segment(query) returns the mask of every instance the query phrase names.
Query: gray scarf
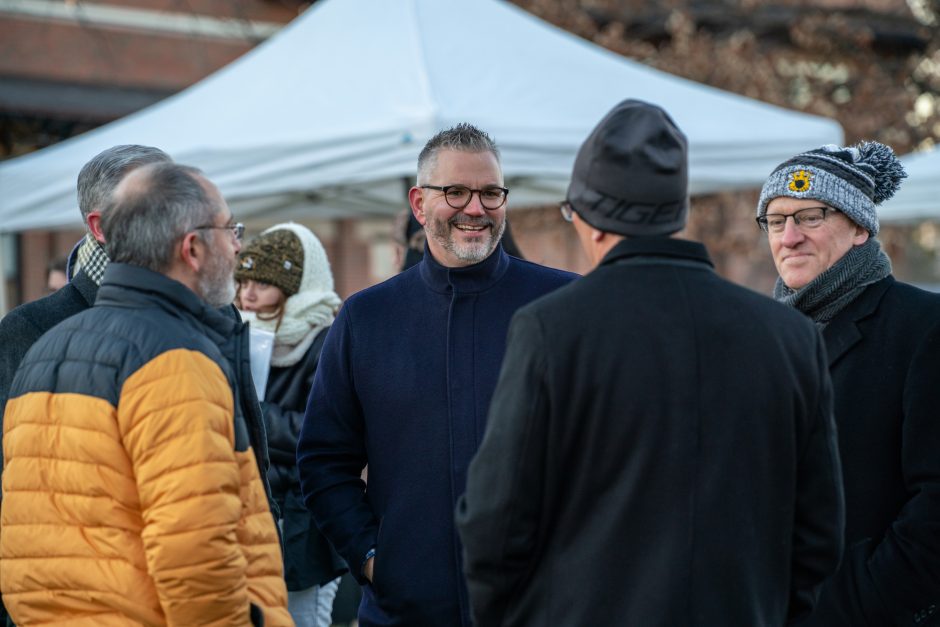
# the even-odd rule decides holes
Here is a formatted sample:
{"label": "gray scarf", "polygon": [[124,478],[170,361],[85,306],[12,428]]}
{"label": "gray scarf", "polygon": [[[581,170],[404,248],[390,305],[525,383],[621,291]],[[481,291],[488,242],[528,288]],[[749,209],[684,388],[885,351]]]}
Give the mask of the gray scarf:
{"label": "gray scarf", "polygon": [[841,259],[802,288],[795,290],[788,288],[781,278],[777,279],[774,290],[774,299],[795,308],[809,316],[820,328],[824,328],[840,311],[861,294],[866,287],[888,276],[891,272],[891,262],[876,239],[870,237],[864,244],[852,247]]}

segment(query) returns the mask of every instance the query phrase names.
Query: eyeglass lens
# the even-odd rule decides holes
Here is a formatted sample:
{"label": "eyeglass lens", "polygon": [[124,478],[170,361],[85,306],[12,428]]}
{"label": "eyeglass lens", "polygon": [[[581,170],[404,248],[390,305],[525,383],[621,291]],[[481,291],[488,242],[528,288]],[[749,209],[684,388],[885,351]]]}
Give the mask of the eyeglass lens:
{"label": "eyeglass lens", "polygon": [[473,190],[467,187],[460,185],[452,185],[445,188],[444,193],[447,204],[453,208],[461,209],[467,206],[470,202],[474,192],[478,193],[479,198],[481,203],[484,208],[492,210],[498,209],[504,204],[506,197],[506,191],[502,188],[494,187],[477,190]]}
{"label": "eyeglass lens", "polygon": [[825,219],[827,208],[823,207],[811,207],[789,214],[768,214],[764,216],[760,223],[768,232],[775,233],[780,233],[784,231],[787,218],[792,217],[796,227],[802,230],[809,229],[813,229],[819,227]]}

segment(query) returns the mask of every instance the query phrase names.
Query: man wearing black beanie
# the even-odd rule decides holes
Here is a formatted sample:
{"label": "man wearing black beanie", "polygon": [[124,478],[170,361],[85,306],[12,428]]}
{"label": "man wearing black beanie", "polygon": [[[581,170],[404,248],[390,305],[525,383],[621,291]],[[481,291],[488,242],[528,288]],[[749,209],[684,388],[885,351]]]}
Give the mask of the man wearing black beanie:
{"label": "man wearing black beanie", "polygon": [[702,244],[671,237],[684,227],[688,211],[686,138],[661,108],[631,99],[616,106],[591,133],[579,152],[562,214],[571,222],[596,270],[519,310],[510,325],[507,353],[491,406],[484,441],[469,470],[467,490],[458,507],[458,525],[466,552],[465,568],[476,625],[561,625],[725,626],[784,625],[811,612],[820,583],[835,571],[842,553],[843,498],[824,348],[812,323],[777,303],[718,277]]}

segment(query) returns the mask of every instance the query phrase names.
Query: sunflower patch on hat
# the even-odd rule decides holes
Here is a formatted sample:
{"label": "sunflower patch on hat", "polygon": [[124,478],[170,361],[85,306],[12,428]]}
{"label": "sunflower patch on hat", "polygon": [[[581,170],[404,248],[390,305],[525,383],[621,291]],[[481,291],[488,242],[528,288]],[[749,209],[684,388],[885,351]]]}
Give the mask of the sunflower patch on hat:
{"label": "sunflower patch on hat", "polygon": [[767,206],[774,198],[783,197],[818,200],[842,212],[853,221],[868,230],[872,236],[877,235],[879,228],[876,207],[894,195],[907,175],[891,148],[878,142],[870,141],[847,147],[828,145],[798,155],[784,162],[773,171],[762,187],[757,209],[758,217],[766,214]]}

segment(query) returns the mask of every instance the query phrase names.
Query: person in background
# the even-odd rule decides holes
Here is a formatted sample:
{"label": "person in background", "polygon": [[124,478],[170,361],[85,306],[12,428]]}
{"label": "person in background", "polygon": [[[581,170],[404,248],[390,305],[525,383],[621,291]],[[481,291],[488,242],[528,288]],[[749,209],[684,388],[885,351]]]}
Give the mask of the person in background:
{"label": "person in background", "polygon": [[619,104],[600,122],[579,150],[562,214],[571,224],[595,269],[582,278],[520,309],[511,322],[505,359],[490,409],[484,441],[470,466],[466,492],[457,509],[457,525],[465,546],[465,568],[477,627],[517,625],[711,627],[781,626],[809,614],[820,585],[837,567],[842,549],[843,507],[831,392],[821,337],[809,321],[768,298],[724,280],[714,270],[704,245],[672,236],[685,226],[689,208],[687,140],[662,108],[631,99]]}
{"label": "person in background", "polygon": [[[417,184],[408,192],[413,214],[428,236],[422,261],[384,282],[353,295],[346,301],[327,337],[309,401],[297,453],[303,494],[319,525],[364,588],[359,615],[360,625],[457,626],[470,624],[469,604],[461,569],[461,548],[453,523],[454,506],[464,487],[467,467],[482,437],[486,412],[504,352],[509,319],[519,307],[571,281],[576,275],[523,261],[506,254],[500,243],[505,228],[507,196],[497,148],[489,136],[470,124],[460,124],[431,137],[418,158]],[[360,475],[368,464],[368,489]]]}
{"label": "person in background", "polygon": [[101,152],[84,165],[78,176],[77,183],[78,206],[88,232],[73,253],[72,265],[78,267],[65,287],[42,298],[15,308],[0,320],[0,384],[0,414],[2,414],[8,391],[20,361],[35,341],[44,333],[63,320],[92,306],[109,260],[104,246],[105,238],[100,226],[101,218],[112,192],[125,175],[140,166],[152,163],[171,162],[170,156],[158,148],[136,145],[118,145]]}
{"label": "person in background", "polygon": [[2,526],[0,533],[0,591],[16,624],[156,625],[290,625],[278,534],[269,506],[258,455],[265,446],[238,389],[253,384],[241,377],[240,355],[247,352],[247,327],[226,314],[235,296],[234,272],[244,226],[236,223],[219,190],[196,169],[165,162],[135,168],[115,189],[100,220],[109,259],[94,306],[65,320],[44,335],[29,350],[15,376],[5,414]]}
{"label": "person in background", "polygon": [[67,270],[68,259],[65,257],[54,258],[48,265],[47,270],[47,292],[52,293],[62,288],[68,283]]}
{"label": "person in background", "polygon": [[[75,248],[65,268],[70,265],[76,268],[63,286],[42,298],[16,307],[0,319],[0,396],[0,423],[2,419],[9,390],[18,367],[23,357],[33,344],[47,331],[62,321],[91,307],[95,300],[108,260],[100,224],[102,214],[113,190],[127,173],[142,165],[172,161],[168,154],[157,148],[138,145],[118,145],[102,151],[84,165],[77,178],[77,191],[78,205],[87,233]],[[0,603],[0,623],[6,614]]]}
{"label": "person in background", "polygon": [[879,231],[877,207],[895,193],[906,173],[890,148],[875,141],[847,147],[829,145],[800,154],[779,165],[764,183],[757,209],[757,222],[766,235],[779,276],[773,293],[776,299],[810,317],[823,332],[833,386],[846,500],[846,554],[838,573],[824,586],[817,611],[805,625],[816,627],[940,625],[940,297],[894,279],[890,261],[876,237]]}
{"label": "person in background", "polygon": [[422,258],[425,245],[425,233],[420,224],[416,219],[409,208],[395,219],[395,231],[397,235],[399,270],[404,271],[420,262]]}
{"label": "person in background", "polygon": [[271,464],[268,475],[274,498],[281,512],[280,521],[285,549],[284,564],[290,613],[298,627],[330,627],[333,602],[345,565],[318,529],[302,498],[296,460],[297,443],[309,394],[317,368],[321,347],[341,301],[335,291],[329,261],[322,245],[313,232],[300,224],[286,223],[271,227],[249,243],[241,253],[235,275],[238,285],[236,303],[244,320],[254,327],[274,333],[274,345],[262,408],[267,432]]}

